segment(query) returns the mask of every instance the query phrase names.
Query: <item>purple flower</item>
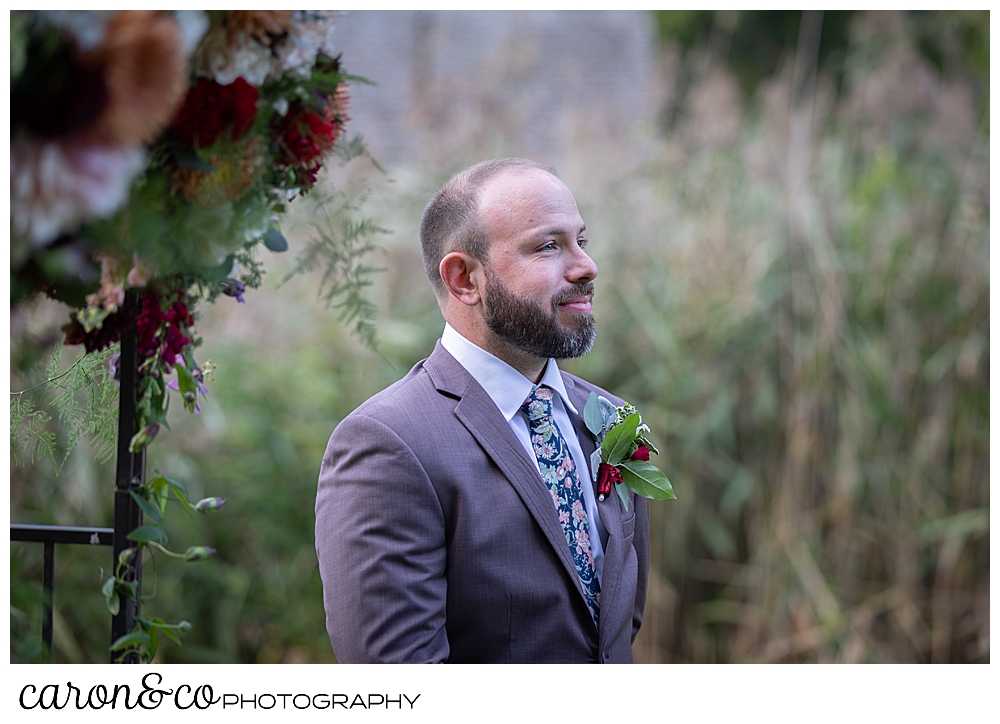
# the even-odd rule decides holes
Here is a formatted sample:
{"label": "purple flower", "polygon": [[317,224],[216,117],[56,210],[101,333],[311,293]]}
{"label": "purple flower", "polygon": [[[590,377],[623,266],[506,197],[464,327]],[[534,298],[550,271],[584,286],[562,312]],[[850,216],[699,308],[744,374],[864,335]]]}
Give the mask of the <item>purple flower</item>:
{"label": "purple flower", "polygon": [[121,368],[121,353],[114,353],[108,360],[109,373],[116,382],[116,386],[120,388]]}
{"label": "purple flower", "polygon": [[244,303],[245,301],[243,294],[245,290],[245,285],[237,279],[227,278],[220,283],[221,291],[228,296],[234,297],[238,303]]}
{"label": "purple flower", "polygon": [[[200,374],[192,374],[196,382],[198,392],[202,396],[206,395],[211,391],[202,383]],[[200,398],[196,393],[188,393],[188,395],[194,395],[195,397],[194,404],[195,402],[194,414],[200,414],[201,409]],[[167,390],[179,391],[179,384],[176,378],[169,381],[166,386]]]}

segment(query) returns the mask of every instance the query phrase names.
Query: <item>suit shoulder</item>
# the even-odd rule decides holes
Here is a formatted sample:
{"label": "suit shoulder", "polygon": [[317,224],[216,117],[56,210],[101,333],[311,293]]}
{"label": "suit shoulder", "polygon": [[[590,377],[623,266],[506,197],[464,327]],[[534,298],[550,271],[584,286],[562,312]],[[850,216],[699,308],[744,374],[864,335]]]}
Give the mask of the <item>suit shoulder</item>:
{"label": "suit shoulder", "polygon": [[413,425],[421,427],[440,410],[442,403],[447,404],[448,398],[439,392],[424,366],[426,360],[421,360],[404,377],[365,401],[340,422],[337,428],[349,427],[365,418],[375,421],[399,434]]}

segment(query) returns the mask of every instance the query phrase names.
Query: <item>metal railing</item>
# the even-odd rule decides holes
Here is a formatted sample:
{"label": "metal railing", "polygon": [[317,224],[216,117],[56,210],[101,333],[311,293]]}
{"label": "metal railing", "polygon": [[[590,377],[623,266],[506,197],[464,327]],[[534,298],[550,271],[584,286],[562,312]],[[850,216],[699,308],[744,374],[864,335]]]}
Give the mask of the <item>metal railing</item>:
{"label": "metal railing", "polygon": [[[137,375],[138,359],[136,330],[134,323],[121,340],[121,368],[116,478],[114,498],[114,528],[104,528],[17,524],[11,524],[11,542],[43,543],[43,606],[42,637],[51,654],[54,593],[55,544],[78,544],[112,546],[112,571],[117,570],[120,552],[128,548],[137,550],[138,544],[127,539],[128,534],[142,524],[142,512],[129,493],[138,489],[145,480],[145,451],[129,452],[129,445],[136,428]],[[140,612],[141,586],[141,555],[133,555],[125,565],[125,582],[137,581],[136,600],[131,600],[119,593],[119,612],[111,617],[111,644],[133,630]],[[111,651],[111,663],[138,663],[138,656],[134,652],[123,655]],[[139,300],[134,290],[126,293],[125,306],[138,318]]]}

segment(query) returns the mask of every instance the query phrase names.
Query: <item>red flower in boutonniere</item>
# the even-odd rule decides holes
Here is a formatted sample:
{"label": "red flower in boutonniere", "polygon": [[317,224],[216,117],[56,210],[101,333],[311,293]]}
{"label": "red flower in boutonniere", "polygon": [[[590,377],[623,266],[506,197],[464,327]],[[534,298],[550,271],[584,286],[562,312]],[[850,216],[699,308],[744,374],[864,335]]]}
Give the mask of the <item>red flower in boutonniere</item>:
{"label": "red flower in boutonniere", "polygon": [[634,407],[628,403],[618,408],[607,399],[591,393],[584,410],[584,420],[587,428],[596,436],[599,446],[590,460],[598,486],[597,492],[600,500],[604,500],[614,487],[627,510],[628,504],[627,488],[648,499],[671,499],[675,498],[670,482],[660,470],[648,462],[650,451],[658,452],[645,436],[649,430]]}

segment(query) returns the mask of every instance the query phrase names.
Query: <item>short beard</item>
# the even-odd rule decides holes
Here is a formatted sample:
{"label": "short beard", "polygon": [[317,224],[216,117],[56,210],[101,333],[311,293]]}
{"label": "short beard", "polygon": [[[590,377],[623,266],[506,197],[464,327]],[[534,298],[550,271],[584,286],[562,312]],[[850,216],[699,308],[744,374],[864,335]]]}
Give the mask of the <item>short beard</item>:
{"label": "short beard", "polygon": [[596,336],[595,321],[592,313],[578,314],[578,325],[574,328],[567,328],[558,321],[558,304],[584,295],[592,296],[594,292],[593,282],[577,283],[554,297],[548,314],[539,304],[520,298],[507,288],[489,266],[484,265],[486,282],[484,304],[484,319],[489,329],[501,339],[525,353],[538,358],[550,358],[562,359],[579,357],[589,353]]}

